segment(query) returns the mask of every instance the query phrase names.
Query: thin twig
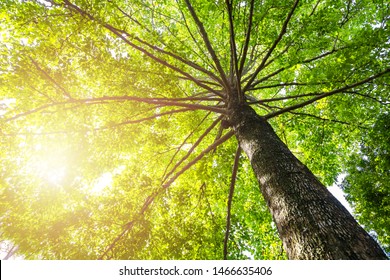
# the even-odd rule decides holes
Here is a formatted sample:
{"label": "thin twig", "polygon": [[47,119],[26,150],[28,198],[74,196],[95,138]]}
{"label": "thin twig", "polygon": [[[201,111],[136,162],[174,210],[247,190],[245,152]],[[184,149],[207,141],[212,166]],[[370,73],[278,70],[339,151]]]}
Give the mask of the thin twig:
{"label": "thin twig", "polygon": [[41,67],[39,65],[33,58],[29,57],[32,62],[37,69],[52,83],[63,92],[64,95],[68,98],[72,98],[68,91],[67,91],[54,79]]}
{"label": "thin twig", "polygon": [[101,21],[82,9],[76,5],[67,0],[64,0],[69,9],[71,9],[77,12],[83,16],[88,18],[93,21],[99,24],[114,34],[121,39],[127,44],[133,48],[143,53],[150,58],[158,63],[175,71],[176,72],[181,74],[201,87],[209,91],[219,95],[219,93],[213,89],[206,85],[190,74],[175,66],[163,59],[156,56],[142,47],[129,40],[133,37],[125,31],[117,28],[107,23]]}
{"label": "thin twig", "polygon": [[218,71],[221,77],[223,84],[225,88],[228,88],[228,83],[226,75],[216,54],[212,46],[207,33],[202,23],[198,17],[194,9],[189,0],[185,0],[187,7],[191,14],[191,15],[195,22],[198,27],[199,31],[202,36],[204,42],[208,51],[211,56]]}
{"label": "thin twig", "polygon": [[241,148],[238,146],[236,151],[235,156],[232,172],[231,181],[229,191],[226,222],[226,228],[224,242],[224,259],[227,260],[228,250],[228,241],[230,232],[231,220],[231,209],[233,197],[237,175],[237,174],[241,152]]}
{"label": "thin twig", "polygon": [[28,115],[41,111],[47,108],[52,107],[70,104],[81,104],[90,105],[106,103],[110,101],[113,102],[122,102],[129,101],[160,105],[163,106],[174,106],[192,109],[193,110],[201,110],[210,111],[222,114],[226,113],[224,109],[212,106],[197,104],[180,102],[176,101],[170,101],[166,98],[145,98],[133,96],[105,96],[101,97],[94,98],[76,99],[71,99],[66,101],[49,103],[36,108],[16,115],[5,120],[5,123],[19,118]]}
{"label": "thin twig", "polygon": [[211,145],[209,146],[204,150],[195,158],[185,166],[171,178],[168,182],[163,185],[163,188],[167,188],[183,173],[196,163],[208,153],[213,150],[220,145],[231,138],[234,134],[234,133],[233,129],[217,140]]}
{"label": "thin twig", "polygon": [[203,140],[212,130],[222,119],[222,116],[221,116],[215,120],[205,131],[197,140],[188,151],[185,156],[182,157],[175,165],[171,170],[171,171],[164,176],[163,182],[165,182],[175,171],[180,165],[183,162],[190,156],[195,149]]}
{"label": "thin twig", "polygon": [[363,129],[368,129],[368,127],[361,126],[360,124],[356,124],[347,122],[334,119],[330,119],[322,117],[307,113],[290,111],[288,113],[295,115],[303,116],[305,117],[309,117],[322,121],[326,121],[330,122],[339,123],[345,125],[357,127]]}
{"label": "thin twig", "polygon": [[298,5],[299,1],[300,0],[296,0],[293,6],[287,16],[287,17],[284,22],[281,30],[277,38],[264,57],[262,61],[259,66],[252,75],[251,78],[246,85],[243,90],[244,92],[248,90],[252,85],[253,82],[256,78],[259,73],[263,68],[268,59],[276,47],[282,39],[287,30],[287,26],[291,19]]}
{"label": "thin twig", "polygon": [[264,116],[266,119],[269,119],[287,112],[300,108],[304,107],[315,102],[316,101],[335,94],[347,91],[348,90],[364,84],[369,82],[386,74],[390,72],[390,68],[387,68],[387,69],[372,76],[360,81],[343,87],[335,90],[323,93],[320,93],[316,94],[317,96],[311,99],[298,104],[287,107],[275,112],[268,114]]}
{"label": "thin twig", "polygon": [[249,46],[251,33],[252,29],[253,18],[254,4],[254,0],[251,0],[250,6],[250,10],[248,23],[248,27],[246,33],[245,41],[243,51],[243,55],[242,53],[239,69],[239,76],[241,77],[245,63]]}
{"label": "thin twig", "polygon": [[162,177],[165,178],[166,178],[168,171],[168,169],[173,162],[175,158],[182,148],[186,143],[187,141],[203,123],[208,117],[209,117],[210,113],[209,111],[205,116],[199,123],[187,136],[182,142],[179,146],[176,151],[172,157],[170,161],[167,165]]}
{"label": "thin twig", "polygon": [[[218,140],[209,146],[204,150],[195,158],[185,166],[178,172],[166,183],[158,190],[154,192],[154,193],[147,197],[139,212],[136,217],[141,217],[149,208],[151,204],[159,194],[163,193],[167,188],[171,186],[174,181],[182,174],[194,165],[208,153],[229,139],[234,135],[234,131],[230,131]],[[112,242],[103,253],[99,257],[100,260],[106,257],[109,252],[113,249],[118,241],[122,239],[124,235],[132,229],[138,220],[137,218],[136,218],[131,221],[125,224],[124,228],[121,232]]]}

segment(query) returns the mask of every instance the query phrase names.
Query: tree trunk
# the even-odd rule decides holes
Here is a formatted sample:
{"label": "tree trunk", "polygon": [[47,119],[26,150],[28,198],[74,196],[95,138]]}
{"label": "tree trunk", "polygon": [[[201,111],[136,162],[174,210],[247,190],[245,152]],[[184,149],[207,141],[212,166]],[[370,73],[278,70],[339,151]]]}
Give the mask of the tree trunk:
{"label": "tree trunk", "polygon": [[308,168],[299,161],[279,138],[266,120],[259,116],[251,107],[245,105],[230,109],[229,121],[234,130],[240,146],[249,158],[254,171],[259,182],[261,191],[267,203],[276,225],[285,250],[289,259],[387,259],[385,253],[369,234],[359,225],[353,217],[327,189],[311,172]]}

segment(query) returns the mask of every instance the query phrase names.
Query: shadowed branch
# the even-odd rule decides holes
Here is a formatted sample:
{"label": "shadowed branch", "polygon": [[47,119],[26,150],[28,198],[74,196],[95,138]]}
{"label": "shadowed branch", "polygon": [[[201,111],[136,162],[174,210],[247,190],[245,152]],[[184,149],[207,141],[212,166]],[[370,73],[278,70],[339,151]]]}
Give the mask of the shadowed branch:
{"label": "shadowed branch", "polygon": [[231,209],[234,191],[238,168],[239,166],[239,161],[241,153],[241,149],[238,145],[235,155],[235,157],[232,172],[231,181],[229,191],[226,222],[226,228],[224,242],[224,259],[227,260],[228,250],[228,241],[230,232],[231,220]]}

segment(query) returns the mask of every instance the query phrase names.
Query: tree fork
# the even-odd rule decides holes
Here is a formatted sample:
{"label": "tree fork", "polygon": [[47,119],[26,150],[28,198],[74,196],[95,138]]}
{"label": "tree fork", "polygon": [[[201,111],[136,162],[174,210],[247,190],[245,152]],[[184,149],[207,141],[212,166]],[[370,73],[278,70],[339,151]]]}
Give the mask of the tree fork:
{"label": "tree fork", "polygon": [[261,191],[266,201],[278,230],[279,235],[289,259],[387,259],[385,253],[369,234],[359,225],[353,217],[314,175],[309,169],[298,160],[276,134],[269,123],[261,117],[249,106],[244,104],[229,109],[229,118],[240,146],[247,155],[260,185]]}

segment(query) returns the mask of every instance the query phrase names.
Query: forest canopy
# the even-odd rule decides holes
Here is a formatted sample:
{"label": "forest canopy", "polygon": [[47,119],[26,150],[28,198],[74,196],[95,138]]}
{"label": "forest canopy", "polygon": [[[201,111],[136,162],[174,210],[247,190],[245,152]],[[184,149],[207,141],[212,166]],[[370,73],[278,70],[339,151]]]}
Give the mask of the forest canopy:
{"label": "forest canopy", "polygon": [[106,1],[84,0],[28,1],[6,0],[0,4],[0,246],[7,258],[13,255],[31,259],[287,259],[286,253],[248,157],[242,153],[227,115],[234,95],[239,102],[250,105],[258,115],[267,120],[285,145],[326,187],[335,184],[338,178],[345,178],[340,185],[352,205],[355,219],[378,240],[386,252],[390,252],[390,196],[389,95],[390,5],[387,1],[349,0],[239,0],[160,0]]}

